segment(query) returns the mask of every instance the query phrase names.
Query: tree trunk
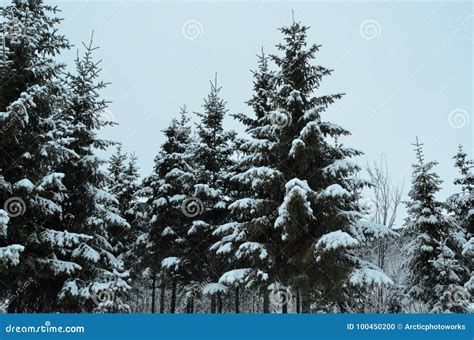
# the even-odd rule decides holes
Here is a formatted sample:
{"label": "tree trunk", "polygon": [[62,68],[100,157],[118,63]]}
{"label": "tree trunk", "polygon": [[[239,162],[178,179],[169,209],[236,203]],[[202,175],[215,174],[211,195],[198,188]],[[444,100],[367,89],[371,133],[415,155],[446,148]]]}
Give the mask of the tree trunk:
{"label": "tree trunk", "polygon": [[186,312],[190,314],[194,313],[193,312],[193,304],[194,298],[192,297],[190,297],[187,302],[186,307]]}
{"label": "tree trunk", "polygon": [[221,295],[219,293],[217,296],[217,311],[218,313],[222,313],[223,308],[223,304]]}
{"label": "tree trunk", "polygon": [[211,295],[211,300],[210,313],[216,313],[216,298],[214,294],[212,297]]}
{"label": "tree trunk", "polygon": [[286,298],[283,302],[282,300],[282,314],[287,314],[288,312],[288,304]]}
{"label": "tree trunk", "polygon": [[177,284],[175,279],[173,279],[172,282],[171,300],[170,305],[170,313],[175,313],[176,303],[176,288]]}
{"label": "tree trunk", "polygon": [[300,297],[301,299],[300,292],[300,288],[297,288],[296,291],[296,313],[301,313],[300,304]]}
{"label": "tree trunk", "polygon": [[155,309],[156,291],[156,275],[153,275],[152,286],[151,309],[151,313],[153,314],[155,313]]}
{"label": "tree trunk", "polygon": [[268,290],[266,286],[264,286],[263,289],[262,293],[263,295],[263,313],[270,313],[270,307],[269,294]]}
{"label": "tree trunk", "polygon": [[160,313],[164,313],[165,311],[165,285],[163,281],[162,284],[160,286]]}
{"label": "tree trunk", "polygon": [[240,301],[239,292],[240,294],[239,289],[239,287],[238,286],[235,290],[235,313],[240,313],[239,307]]}
{"label": "tree trunk", "polygon": [[304,313],[310,313],[310,308],[311,302],[309,289],[307,289],[306,287],[301,290],[301,312]]}

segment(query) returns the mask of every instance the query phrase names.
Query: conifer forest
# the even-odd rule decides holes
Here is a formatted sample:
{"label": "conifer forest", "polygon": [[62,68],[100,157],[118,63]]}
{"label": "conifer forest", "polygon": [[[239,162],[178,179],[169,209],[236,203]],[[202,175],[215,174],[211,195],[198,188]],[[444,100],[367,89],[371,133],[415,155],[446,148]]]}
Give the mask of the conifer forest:
{"label": "conifer forest", "polygon": [[[472,313],[474,309],[474,168],[472,144],[451,149],[451,156],[437,160],[422,137],[429,125],[419,126],[420,135],[405,139],[412,152],[404,155],[412,175],[404,183],[394,180],[384,157],[366,162],[363,149],[351,147],[351,131],[331,121],[337,104],[351,94],[351,88],[322,86],[333,77],[338,64],[320,65],[320,54],[338,43],[322,46],[308,37],[314,25],[299,19],[298,13],[287,13],[286,25],[273,28],[280,39],[267,46],[254,45],[255,64],[247,65],[249,98],[242,98],[246,112],[232,112],[226,99],[226,87],[232,80],[213,73],[201,81],[208,94],[198,107],[186,107],[187,97],[181,96],[182,105],[166,117],[167,125],[157,126],[155,136],[149,136],[152,150],[156,150],[152,170],[143,175],[140,158],[128,150],[126,141],[110,140],[102,131],[116,129],[122,122],[109,119],[109,104],[115,100],[102,94],[111,85],[101,72],[102,66],[113,60],[99,60],[94,33],[83,31],[84,42],[71,40],[61,32],[68,22],[62,20],[61,3],[38,0],[14,0],[2,3],[0,17],[0,312],[7,313]],[[454,112],[453,124],[470,124],[467,111]],[[440,178],[438,162],[449,166],[456,178]],[[77,50],[76,58],[64,63],[61,57],[66,50]],[[241,127],[241,133],[225,127],[228,120]],[[451,193],[446,197],[438,195],[448,182]],[[355,112],[340,112],[342,120]]]}

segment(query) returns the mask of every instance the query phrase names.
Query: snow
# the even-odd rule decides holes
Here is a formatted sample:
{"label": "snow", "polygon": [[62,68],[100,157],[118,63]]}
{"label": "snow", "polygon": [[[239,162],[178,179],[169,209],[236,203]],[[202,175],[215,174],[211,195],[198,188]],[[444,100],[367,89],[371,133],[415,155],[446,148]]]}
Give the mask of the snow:
{"label": "snow", "polygon": [[24,251],[24,247],[20,245],[10,245],[6,247],[0,247],[0,265],[4,266],[5,265],[10,265],[14,266],[19,264],[20,260],[20,253]]}
{"label": "snow", "polygon": [[202,292],[203,295],[212,296],[218,294],[224,294],[227,292],[228,288],[224,285],[220,283],[208,283],[203,287]]}
{"label": "snow", "polygon": [[117,199],[113,195],[109,193],[104,190],[100,189],[96,189],[94,194],[95,198],[98,202],[119,204],[118,203]]}
{"label": "snow", "polygon": [[161,265],[163,268],[170,269],[174,269],[174,270],[178,269],[179,265],[180,265],[181,261],[178,257],[167,257],[161,261]]}
{"label": "snow", "polygon": [[318,197],[323,198],[345,198],[350,197],[350,195],[349,191],[348,191],[338,184],[332,184],[325,189],[320,193],[319,193]]}
{"label": "snow", "polygon": [[356,171],[360,170],[360,167],[355,162],[351,160],[344,159],[342,160],[337,160],[328,166],[327,165],[324,169],[323,167],[323,172],[332,176],[336,176],[341,173],[347,172]]}
{"label": "snow", "polygon": [[280,206],[278,210],[278,216],[275,221],[274,228],[281,228],[285,226],[291,219],[289,208],[294,199],[302,199],[306,213],[309,218],[314,218],[313,213],[311,206],[310,200],[314,193],[309,186],[306,180],[302,180],[295,178],[286,183],[285,187],[286,191],[286,194],[283,202]]}
{"label": "snow", "polygon": [[313,135],[317,135],[321,133],[319,126],[316,122],[308,122],[304,128],[300,131],[300,138],[304,140],[307,140],[307,138]]}
{"label": "snow", "polygon": [[378,223],[362,219],[361,219],[356,222],[356,229],[361,232],[366,236],[371,236],[375,238],[381,238],[391,236],[395,236],[399,235],[395,232],[391,230],[386,226]]}
{"label": "snow", "polygon": [[236,258],[238,259],[243,258],[251,254],[256,253],[257,253],[259,258],[262,260],[264,260],[268,258],[268,253],[264,245],[261,244],[256,242],[244,242],[243,245],[242,243],[236,253]]}
{"label": "snow", "polygon": [[299,153],[306,147],[306,145],[301,139],[297,138],[292,141],[292,145],[288,155],[292,158],[296,158]]}
{"label": "snow", "polygon": [[67,231],[58,231],[50,229],[47,229],[39,233],[39,239],[43,242],[47,243],[52,246],[60,248],[68,247],[69,248],[79,245],[82,242],[93,239],[92,237],[84,234],[71,233]]}
{"label": "snow", "polygon": [[100,260],[100,255],[98,252],[88,245],[84,243],[81,243],[79,247],[72,252],[72,258],[74,259],[79,258],[96,263]]}
{"label": "snow", "polygon": [[197,221],[193,221],[192,224],[191,228],[189,229],[187,234],[190,235],[194,234],[200,230],[201,229],[206,229],[210,227],[210,225],[205,222],[201,220],[195,220]]}
{"label": "snow", "polygon": [[243,284],[244,282],[251,270],[250,268],[245,268],[243,269],[237,269],[229,271],[225,273],[220,277],[219,282],[219,283],[230,286]]}
{"label": "snow", "polygon": [[353,271],[350,276],[349,281],[352,285],[359,286],[363,286],[370,285],[368,286],[379,285],[394,285],[393,281],[385,274],[380,270],[374,266],[371,268],[367,265]]}
{"label": "snow", "polygon": [[35,186],[34,185],[29,179],[25,178],[15,183],[13,187],[15,189],[26,189],[27,191],[31,191],[33,190]]}
{"label": "snow", "polygon": [[351,248],[359,246],[359,241],[358,241],[347,233],[339,230],[322,235],[315,246],[316,250],[325,251],[329,251],[336,250],[340,248]]}
{"label": "snow", "polygon": [[256,209],[261,206],[263,206],[266,202],[267,201],[263,199],[253,198],[245,198],[241,199],[238,199],[228,206],[230,210],[239,210]]}
{"label": "snow", "polygon": [[0,210],[0,236],[1,236],[5,237],[7,234],[7,225],[10,219],[7,212],[5,210],[1,209]]}
{"label": "snow", "polygon": [[240,173],[232,177],[231,180],[251,185],[252,189],[254,189],[261,185],[263,185],[278,178],[282,178],[282,173],[278,170],[273,169],[269,167],[264,166],[260,167],[253,167],[249,169],[242,173]]}
{"label": "snow", "polygon": [[162,231],[161,236],[171,236],[175,234],[172,228],[171,227],[167,227]]}
{"label": "snow", "polygon": [[200,197],[200,195],[204,195],[206,197],[212,198],[216,198],[220,196],[221,192],[220,190],[212,188],[209,185],[205,184],[197,184],[193,187],[195,188],[195,193],[193,194],[197,197]]}
{"label": "snow", "polygon": [[220,254],[219,255],[223,254],[227,254],[231,252],[232,248],[232,244],[229,242],[222,244],[218,249],[217,248],[216,254]]}
{"label": "snow", "polygon": [[63,274],[70,275],[71,275],[82,269],[82,267],[74,262],[64,261],[56,259],[50,259],[42,260],[41,258],[40,262],[42,262],[49,266],[50,269],[57,275]]}
{"label": "snow", "polygon": [[65,188],[62,183],[62,179],[65,177],[64,173],[51,173],[42,178],[41,182],[38,186],[38,190],[46,190],[53,187],[62,189],[66,189]]}

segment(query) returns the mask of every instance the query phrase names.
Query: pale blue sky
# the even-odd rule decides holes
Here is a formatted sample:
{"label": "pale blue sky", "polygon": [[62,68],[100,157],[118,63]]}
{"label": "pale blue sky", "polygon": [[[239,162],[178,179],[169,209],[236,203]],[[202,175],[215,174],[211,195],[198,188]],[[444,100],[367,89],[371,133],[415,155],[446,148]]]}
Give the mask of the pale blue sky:
{"label": "pale blue sky", "polygon": [[[101,46],[96,56],[103,59],[103,79],[112,82],[103,95],[114,102],[109,107],[119,125],[103,132],[103,136],[123,143],[125,151],[137,153],[142,174],[147,175],[151,171],[154,157],[163,141],[161,131],[177,113],[180,106],[185,103],[192,112],[198,110],[209,89],[209,80],[218,72],[223,97],[227,101],[230,112],[251,112],[244,102],[251,96],[252,80],[250,70],[256,67],[256,55],[263,45],[267,53],[275,52],[274,45],[282,40],[277,27],[290,23],[292,8],[297,19],[310,26],[309,41],[324,45],[317,57],[317,62],[326,67],[335,69],[333,76],[326,78],[320,93],[345,92],[346,96],[329,110],[324,118],[347,128],[354,134],[344,140],[346,144],[360,149],[366,153],[360,160],[361,165],[380,158],[381,153],[386,155],[394,180],[405,181],[405,193],[408,189],[414,156],[411,145],[417,135],[425,145],[426,158],[440,161],[437,170],[445,181],[442,199],[453,191],[452,181],[455,176],[452,159],[460,142],[472,156],[473,144],[472,64],[473,56],[473,11],[471,2],[292,2],[286,1],[270,2],[169,2],[95,1],[49,2],[58,4],[63,11],[62,31],[76,47],[95,30],[97,43]],[[181,29],[188,20],[197,20],[203,29],[195,40],[186,39]],[[361,24],[368,20],[375,21],[375,35],[361,34]],[[242,127],[230,118],[226,122],[227,127],[242,131]],[[449,123],[449,114],[454,111],[465,119]],[[64,54],[63,59],[69,61],[75,57],[75,50]]]}

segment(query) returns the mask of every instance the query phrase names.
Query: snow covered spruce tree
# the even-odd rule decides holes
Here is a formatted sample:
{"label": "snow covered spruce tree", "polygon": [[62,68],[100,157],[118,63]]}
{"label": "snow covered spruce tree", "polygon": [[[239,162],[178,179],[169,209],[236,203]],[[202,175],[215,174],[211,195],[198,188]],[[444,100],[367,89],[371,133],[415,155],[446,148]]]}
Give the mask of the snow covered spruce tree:
{"label": "snow covered spruce tree", "polygon": [[462,277],[466,275],[465,270],[459,260],[460,250],[460,245],[457,237],[459,229],[452,219],[443,212],[444,204],[436,200],[435,194],[439,191],[442,182],[433,170],[437,162],[425,162],[422,147],[417,140],[415,147],[417,162],[413,166],[412,186],[409,194],[410,200],[407,204],[408,215],[403,232],[411,239],[407,246],[407,251],[410,258],[407,266],[408,272],[408,292],[410,296],[424,304],[427,312],[465,312],[467,307],[467,300],[458,298],[462,296],[466,297],[467,292],[462,286]]}
{"label": "snow covered spruce tree", "polygon": [[461,230],[460,238],[463,244],[462,255],[462,262],[468,274],[464,281],[464,286],[470,294],[472,299],[474,296],[474,212],[474,175],[473,171],[474,165],[474,161],[468,158],[468,156],[460,145],[458,152],[455,156],[455,165],[458,169],[461,177],[458,178],[453,182],[460,187],[460,191],[449,198],[447,204]]}
{"label": "snow covered spruce tree", "polygon": [[[135,192],[138,190],[138,179],[139,177],[137,164],[137,158],[134,154],[128,155],[122,152],[122,145],[119,144],[115,153],[110,157],[108,167],[110,192],[114,194],[119,202],[117,207],[123,217],[127,217],[127,211],[130,207],[131,201]],[[131,215],[126,219],[130,222]]]}
{"label": "snow covered spruce tree", "polygon": [[[2,51],[0,101],[0,142],[2,146],[0,160],[1,178],[0,195],[3,209],[10,217],[6,225],[6,218],[2,218],[2,235],[0,239],[2,254],[14,252],[14,265],[1,279],[8,284],[10,290],[15,289],[18,283],[33,280],[20,299],[9,301],[8,312],[48,312],[58,310],[57,294],[67,278],[78,274],[80,265],[60,259],[61,253],[73,251],[78,247],[76,241],[84,239],[81,235],[60,233],[64,216],[62,206],[67,191],[63,183],[64,173],[58,171],[60,164],[74,154],[68,147],[67,135],[70,131],[63,113],[67,100],[67,92],[61,77],[64,66],[55,61],[56,56],[64,49],[69,47],[67,40],[57,32],[58,19],[56,8],[45,5],[39,0],[22,1],[16,0],[1,10]],[[50,246],[51,237],[61,242],[61,250]]]}
{"label": "snow covered spruce tree", "polygon": [[169,308],[170,313],[176,312],[177,292],[178,284],[183,284],[186,280],[190,280],[188,253],[192,252],[185,241],[187,233],[187,218],[182,211],[182,202],[188,197],[187,193],[192,192],[193,184],[193,173],[191,161],[191,131],[188,124],[189,119],[183,107],[180,119],[173,119],[169,127],[163,131],[167,138],[155,160],[153,174],[145,182],[148,188],[140,190],[146,193],[146,204],[150,206],[146,236],[149,246],[149,252],[143,256],[151,259],[150,268],[152,273],[153,291],[158,276],[161,282],[162,295],[160,299],[160,311],[164,312],[164,293],[165,285],[171,287],[171,298]]}
{"label": "snow covered spruce tree", "polygon": [[282,180],[282,173],[273,165],[279,163],[270,150],[276,141],[272,125],[264,119],[271,111],[272,100],[274,96],[274,74],[269,69],[268,58],[263,52],[258,61],[258,70],[254,72],[254,95],[247,103],[254,110],[255,118],[240,113],[233,116],[246,126],[246,131],[252,138],[239,143],[239,151],[242,156],[238,158],[233,170],[236,174],[232,177],[229,183],[234,192],[233,201],[228,207],[231,221],[218,227],[214,233],[219,239],[210,249],[222,256],[226,256],[231,263],[230,270],[220,277],[220,282],[233,286],[247,286],[260,292],[263,297],[263,312],[267,314],[270,310],[270,304],[268,292],[268,285],[274,278],[272,274],[272,261],[269,254],[276,254],[276,249],[270,249],[276,244],[272,241],[273,229],[273,223],[278,204],[274,198],[278,197],[278,193]]}
{"label": "snow covered spruce tree", "polygon": [[226,184],[229,178],[229,169],[232,164],[233,144],[235,133],[223,130],[223,120],[227,112],[225,101],[221,98],[216,76],[215,82],[211,84],[211,89],[203,105],[203,112],[197,114],[201,120],[197,127],[197,135],[198,139],[196,145],[193,149],[195,182],[193,195],[183,200],[183,211],[191,225],[188,231],[187,242],[193,251],[189,255],[190,267],[195,269],[193,275],[197,284],[210,283],[204,288],[203,293],[211,296],[211,312],[220,311],[221,297],[226,291],[226,287],[218,282],[220,276],[227,261],[227,257],[215,256],[209,249],[217,239],[218,228],[226,221],[227,214],[228,192]]}
{"label": "snow covered spruce tree", "polygon": [[[348,158],[359,155],[359,151],[345,147],[337,140],[350,133],[339,126],[322,120],[321,116],[332,103],[341,98],[341,94],[314,96],[323,78],[332,72],[324,67],[311,65],[320,46],[314,45],[307,47],[306,34],[308,28],[295,21],[291,26],[281,28],[285,43],[277,45],[282,55],[271,56],[278,68],[274,78],[275,85],[268,89],[256,90],[269,95],[269,99],[261,98],[257,107],[257,122],[248,121],[249,133],[253,137],[248,143],[249,152],[242,162],[248,162],[233,179],[251,186],[254,193],[233,203],[229,208],[239,214],[239,223],[243,230],[242,235],[252,235],[237,247],[236,257],[253,254],[253,259],[267,260],[271,267],[270,273],[250,261],[239,269],[275,282],[273,294],[277,296],[282,288],[294,290],[301,298],[296,301],[297,311],[311,312],[311,302],[316,302],[315,309],[349,311],[358,306],[351,306],[351,294],[376,284],[391,284],[392,282],[379,268],[356,255],[355,250],[371,238],[387,236],[390,232],[386,227],[363,219],[362,210],[358,203],[358,193],[368,183],[355,177],[360,168]],[[283,293],[282,311],[286,312],[291,292]]]}
{"label": "snow covered spruce tree", "polygon": [[[116,214],[121,216],[130,224],[133,219],[133,215],[129,211],[134,193],[138,190],[138,169],[136,163],[136,155],[128,155],[122,152],[122,146],[119,144],[116,151],[111,157],[108,162],[108,168],[107,189],[116,199],[108,205],[108,209]],[[133,241],[136,236],[136,232],[131,228],[119,228],[110,231],[109,238],[114,250],[114,254],[124,260],[126,256],[134,258],[130,252]]]}
{"label": "snow covered spruce tree", "polygon": [[[64,219],[61,230],[66,236],[73,232],[81,236],[77,241],[66,241],[72,243],[77,242],[77,248],[71,253],[66,252],[62,255],[80,266],[80,275],[75,276],[67,281],[59,294],[60,300],[64,302],[64,311],[73,312],[97,311],[102,312],[121,312],[128,311],[128,306],[123,301],[123,296],[130,287],[126,282],[128,274],[123,267],[123,261],[118,258],[114,245],[119,242],[117,235],[123,234],[131,227],[114,207],[118,203],[116,197],[107,191],[107,173],[100,168],[107,162],[94,155],[97,149],[104,150],[112,143],[98,138],[97,133],[102,127],[113,124],[103,118],[107,105],[98,92],[107,85],[99,80],[99,63],[93,60],[92,54],[95,49],[91,42],[85,46],[85,52],[82,58],[78,56],[75,62],[76,73],[67,75],[71,93],[68,111],[68,121],[71,126],[70,147],[76,156],[61,165],[61,171],[66,174],[64,184],[67,189],[67,194],[64,204]],[[52,235],[50,239],[52,247],[60,246],[62,240]]]}

